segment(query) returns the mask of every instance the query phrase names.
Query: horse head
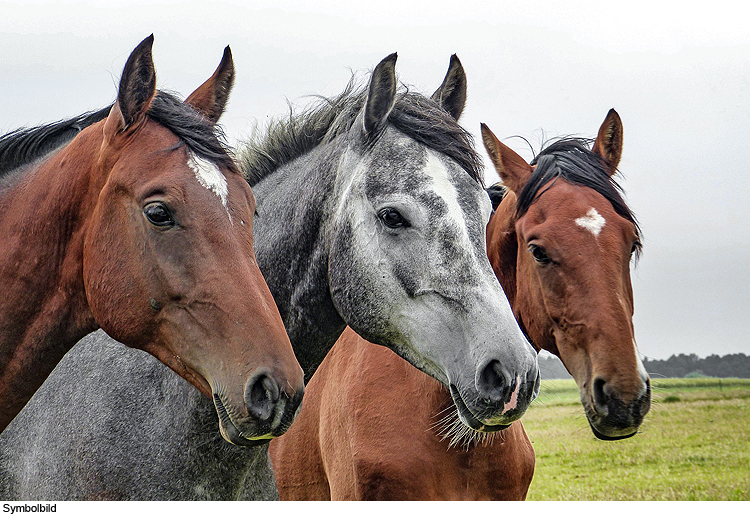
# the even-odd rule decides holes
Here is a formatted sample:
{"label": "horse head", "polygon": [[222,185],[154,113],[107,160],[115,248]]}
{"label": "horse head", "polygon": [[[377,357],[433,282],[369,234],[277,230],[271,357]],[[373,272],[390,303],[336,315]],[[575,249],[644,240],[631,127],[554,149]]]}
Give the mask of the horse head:
{"label": "horse head", "polygon": [[329,257],[330,290],[335,306],[347,324],[367,340],[387,346],[449,388],[463,423],[479,431],[503,429],[522,415],[538,391],[539,379],[536,354],[519,329],[507,300],[487,260],[485,229],[492,207],[481,183],[479,160],[467,133],[457,123],[466,99],[466,78],[459,60],[453,55],[446,79],[430,99],[412,92],[398,94],[395,72],[396,53],[381,60],[372,73],[360,111],[342,140],[344,151],[337,166],[333,220],[328,235],[332,242]]}
{"label": "horse head", "polygon": [[224,109],[235,74],[229,48],[213,76],[183,102],[155,90],[155,72],[151,56],[152,36],[136,47],[125,65],[116,102],[102,126],[85,129],[79,137],[82,142],[96,134],[100,139],[94,144],[98,161],[91,178],[102,182],[83,235],[83,270],[86,293],[93,318],[108,334],[129,346],[147,350],[214,400],[219,415],[221,432],[228,441],[238,444],[257,444],[286,431],[297,411],[303,392],[303,378],[272,297],[256,263],[253,250],[254,195],[216,135],[215,124]]}
{"label": "horse head", "polygon": [[534,344],[559,356],[578,384],[582,403],[594,434],[601,439],[619,439],[634,435],[650,407],[650,381],[637,352],[632,319],[634,307],[630,273],[631,261],[640,248],[640,229],[613,180],[622,152],[622,123],[617,113],[610,109],[591,150],[581,140],[561,140],[544,149],[531,165],[497,139],[487,126],[482,124],[483,142],[506,190],[488,227],[488,253],[494,269],[509,296],[517,319]]}

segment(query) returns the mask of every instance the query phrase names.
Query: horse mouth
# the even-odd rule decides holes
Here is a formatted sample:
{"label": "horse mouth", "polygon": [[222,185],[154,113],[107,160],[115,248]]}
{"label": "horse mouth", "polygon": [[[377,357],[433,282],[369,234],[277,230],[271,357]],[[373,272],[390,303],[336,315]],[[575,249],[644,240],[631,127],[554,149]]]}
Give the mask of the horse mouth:
{"label": "horse mouth", "polygon": [[595,437],[604,441],[614,441],[626,439],[632,437],[637,434],[640,421],[633,421],[635,424],[606,424],[609,422],[607,418],[600,415],[593,410],[588,406],[584,404],[584,411],[591,430]]}
{"label": "horse mouth", "polygon": [[627,434],[612,436],[607,435],[602,433],[598,431],[594,425],[589,421],[590,427],[593,433],[598,439],[606,441],[614,441],[626,439],[634,436],[637,432],[637,428],[634,428],[632,432]]}
{"label": "horse mouth", "polygon": [[249,447],[260,446],[269,443],[273,436],[270,434],[254,437],[248,437],[243,434],[232,419],[230,414],[220,395],[215,393],[213,397],[214,404],[219,418],[219,429],[223,438],[230,443],[236,445]]}
{"label": "horse mouth", "polygon": [[451,396],[458,412],[458,415],[461,421],[469,427],[474,430],[485,433],[489,433],[507,429],[512,424],[501,424],[489,425],[484,423],[478,418],[474,414],[468,407],[462,397],[458,389],[455,385],[451,384],[449,386]]}

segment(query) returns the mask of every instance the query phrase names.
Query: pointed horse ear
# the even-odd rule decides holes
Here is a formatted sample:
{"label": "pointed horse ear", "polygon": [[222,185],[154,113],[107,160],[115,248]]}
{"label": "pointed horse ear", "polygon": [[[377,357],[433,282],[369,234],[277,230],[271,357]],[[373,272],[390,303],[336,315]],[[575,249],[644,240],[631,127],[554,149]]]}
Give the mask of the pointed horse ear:
{"label": "pointed horse ear", "polygon": [[365,134],[369,137],[376,135],[384,126],[395,103],[396,95],[396,86],[395,65],[397,58],[397,54],[393,53],[382,60],[375,68],[372,74],[368,90],[368,94],[364,109],[364,118],[363,125]]}
{"label": "pointed horse ear", "polygon": [[458,120],[464,109],[467,96],[467,82],[465,72],[456,54],[453,54],[450,59],[449,69],[441,85],[430,98],[436,102],[456,120]]}
{"label": "pointed horse ear", "polygon": [[217,123],[224,111],[232,88],[235,76],[234,66],[231,51],[229,45],[224,49],[224,53],[220,63],[213,75],[191,94],[184,102],[191,106],[213,123]]}
{"label": "pointed horse ear", "polygon": [[110,138],[117,134],[126,130],[144,117],[156,92],[156,76],[152,56],[152,47],[154,38],[152,34],[141,42],[133,51],[126,62],[120,81],[117,99],[105,123],[104,133]]}
{"label": "pointed horse ear", "polygon": [[623,144],[623,126],[619,115],[614,109],[610,109],[603,123],[600,128],[592,150],[601,157],[605,164],[606,169],[610,176],[614,175],[621,159]]}
{"label": "pointed horse ear", "polygon": [[490,158],[494,165],[497,172],[505,186],[516,194],[519,194],[533,172],[533,168],[519,155],[514,151],[499,141],[489,128],[483,123],[481,123],[481,133],[483,142]]}

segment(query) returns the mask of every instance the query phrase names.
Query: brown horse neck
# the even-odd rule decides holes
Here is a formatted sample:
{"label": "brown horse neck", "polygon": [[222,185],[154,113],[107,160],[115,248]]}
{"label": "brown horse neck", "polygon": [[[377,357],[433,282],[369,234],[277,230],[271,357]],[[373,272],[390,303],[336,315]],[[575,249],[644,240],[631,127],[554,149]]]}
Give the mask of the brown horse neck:
{"label": "brown horse neck", "polygon": [[515,227],[515,195],[509,191],[492,216],[487,227],[487,254],[493,269],[515,313],[516,289],[517,276],[516,272],[518,245]]}
{"label": "brown horse neck", "polygon": [[488,223],[487,232],[487,247],[488,257],[494,271],[508,299],[519,326],[532,345],[537,349],[552,347],[552,352],[557,355],[554,340],[540,334],[529,333],[524,322],[522,301],[518,297],[519,283],[520,279],[518,271],[519,261],[519,252],[527,250],[520,247],[516,226],[516,210],[517,196],[509,190]]}
{"label": "brown horse neck", "polygon": [[83,282],[83,243],[85,227],[84,216],[90,212],[101,186],[96,169],[79,161],[91,158],[100,145],[92,131],[84,131],[77,139],[42,163],[37,165],[0,199],[0,246],[0,287],[3,292],[0,302],[0,400],[4,404],[0,411],[0,432],[38,388],[63,355],[78,340],[97,328],[88,308]]}

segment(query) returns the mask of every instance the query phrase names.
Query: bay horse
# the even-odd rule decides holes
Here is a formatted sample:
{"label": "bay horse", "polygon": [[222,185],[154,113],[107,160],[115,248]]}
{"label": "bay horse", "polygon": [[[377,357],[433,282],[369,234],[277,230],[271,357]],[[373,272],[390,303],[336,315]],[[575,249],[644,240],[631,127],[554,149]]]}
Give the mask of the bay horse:
{"label": "bay horse", "polygon": [[[353,82],[340,94],[271,124],[264,136],[249,143],[242,152],[243,168],[258,202],[254,231],[256,257],[275,299],[299,361],[309,379],[347,324],[371,340],[385,345],[444,384],[458,406],[460,418],[471,427],[491,431],[505,428],[522,414],[540,387],[536,353],[522,334],[486,256],[486,226],[492,206],[480,180],[481,163],[470,136],[455,120],[465,104],[465,73],[454,56],[445,79],[432,97],[397,89],[394,53],[377,64],[364,88]],[[206,400],[155,362],[122,347],[100,333],[88,336],[67,356],[9,429],[0,436],[0,498],[216,499],[268,499],[279,498],[266,446],[249,449],[231,447],[214,434]],[[82,421],[71,411],[81,407],[95,411],[95,420]],[[123,398],[135,389],[148,392],[146,400]],[[181,408],[173,431],[163,425],[175,414],[174,407]],[[82,376],[88,383],[70,390],[68,381]],[[410,400],[416,415],[422,403]]]}
{"label": "bay horse", "polygon": [[157,89],[152,54],[153,35],[142,41],[130,55],[123,70],[116,102],[110,108],[69,121],[11,133],[0,138],[0,159],[4,168],[0,198],[0,338],[0,431],[6,428],[69,349],[80,339],[99,327],[124,344],[148,351],[211,399],[219,413],[221,434],[230,442],[247,445],[265,441],[287,429],[301,401],[303,378],[272,297],[253,257],[252,223],[256,205],[252,193],[216,134],[215,122],[225,105],[235,73],[228,48],[217,72],[184,103]]}
{"label": "bay horse", "polygon": [[[562,139],[542,150],[531,165],[497,139],[486,125],[481,126],[483,141],[503,184],[489,188],[496,209],[488,225],[488,256],[519,321],[534,345],[559,355],[580,386],[582,402],[594,434],[601,439],[620,439],[634,435],[650,405],[650,382],[636,351],[632,324],[633,300],[629,271],[632,255],[640,251],[640,229],[613,179],[622,151],[622,123],[616,111],[610,110],[590,151],[581,139]],[[504,431],[488,435],[470,431],[456,421],[449,393],[439,383],[405,363],[386,348],[371,344],[349,329],[342,334],[306,388],[305,406],[289,432],[271,442],[270,452],[282,500],[524,500],[534,473],[534,451],[520,421]],[[420,400],[418,415],[405,403]]]}

